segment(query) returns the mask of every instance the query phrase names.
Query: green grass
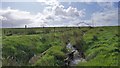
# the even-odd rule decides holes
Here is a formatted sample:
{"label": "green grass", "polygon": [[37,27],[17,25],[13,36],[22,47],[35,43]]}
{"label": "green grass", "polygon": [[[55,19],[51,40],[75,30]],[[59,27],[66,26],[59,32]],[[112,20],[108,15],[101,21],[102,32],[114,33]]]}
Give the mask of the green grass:
{"label": "green grass", "polygon": [[8,58],[6,57],[11,56],[17,58],[17,59],[20,63],[24,63],[28,62],[29,59],[35,54],[39,54],[43,52],[49,48],[49,46],[50,48],[52,44],[50,45],[51,39],[50,41],[48,37],[33,35],[29,35],[23,36],[25,35],[21,36],[15,36],[3,37],[3,44],[2,42],[3,50],[3,54],[4,58]]}
{"label": "green grass", "polygon": [[[42,53],[47,50],[46,54],[44,55],[34,64],[32,65],[41,66],[59,66],[64,65],[64,60],[66,57],[66,51],[65,47],[66,43],[68,40],[69,39],[73,45],[77,45],[77,46],[79,50],[82,44],[82,49],[84,51],[87,61],[88,62],[81,62],[77,65],[80,66],[117,66],[119,58],[118,58],[120,50],[119,49],[120,46],[118,44],[120,43],[119,38],[120,36],[118,32],[118,28],[120,28],[120,27],[115,26],[111,26],[109,27],[99,27],[91,28],[91,29],[86,27],[78,28],[39,28],[26,28],[28,29],[20,28],[4,28],[2,32],[3,36],[2,38],[3,54],[3,65],[29,65],[28,61],[34,54],[38,55]],[[12,60],[12,62],[10,60],[11,59],[7,57],[14,57],[17,61],[17,63],[16,63]],[[87,32],[85,34],[82,38],[82,32],[85,31]],[[13,62],[15,63],[11,63]]]}
{"label": "green grass", "polygon": [[34,65],[35,66],[57,66],[62,65],[63,66],[64,65],[65,53],[62,51],[63,47],[64,46],[54,46],[50,48],[43,57],[38,60]]}
{"label": "green grass", "polygon": [[[86,50],[85,54],[86,54],[88,60],[90,60],[84,63],[82,63],[82,62],[77,65],[80,66],[117,66],[118,64],[118,62],[119,58],[118,60],[119,50],[120,52],[118,43],[119,41],[118,40],[118,36],[115,35],[118,34],[118,27],[105,27],[103,28],[96,28],[92,30],[90,30],[84,37],[85,42],[86,40],[86,44],[88,47]],[[98,40],[92,40],[94,35],[98,37]],[[102,30],[102,31],[99,30],[103,29]]]}

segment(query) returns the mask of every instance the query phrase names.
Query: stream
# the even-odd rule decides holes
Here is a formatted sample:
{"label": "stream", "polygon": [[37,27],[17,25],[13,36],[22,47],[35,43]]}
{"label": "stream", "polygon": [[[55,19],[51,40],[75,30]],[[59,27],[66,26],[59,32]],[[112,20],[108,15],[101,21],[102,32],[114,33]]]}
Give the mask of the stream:
{"label": "stream", "polygon": [[71,60],[70,56],[67,56],[67,60],[69,60],[69,64],[68,62],[66,63],[68,66],[72,66],[76,65],[80,62],[86,62],[86,60],[85,59],[80,57],[80,53],[77,51],[79,50],[77,50],[72,46],[70,42],[69,42],[66,47],[69,53],[70,54],[74,54],[71,56],[73,56]]}

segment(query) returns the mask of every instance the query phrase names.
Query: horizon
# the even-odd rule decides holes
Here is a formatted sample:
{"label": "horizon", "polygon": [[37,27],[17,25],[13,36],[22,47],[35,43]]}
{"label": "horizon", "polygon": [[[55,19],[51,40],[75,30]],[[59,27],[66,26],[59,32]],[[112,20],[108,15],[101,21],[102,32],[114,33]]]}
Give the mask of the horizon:
{"label": "horizon", "polygon": [[[112,26],[78,26],[80,27],[76,26],[56,26],[46,27],[48,26],[42,27],[43,26],[39,27],[29,27],[27,25],[28,30],[30,28],[30,29],[35,28],[88,28],[92,27],[93,28],[106,27],[120,27],[119,25],[115,26],[111,25]],[[24,29],[26,27],[17,27],[19,28],[15,27],[9,28],[10,27],[6,28],[3,28],[4,29]],[[2,29],[2,28],[1,28],[1,29]]]}

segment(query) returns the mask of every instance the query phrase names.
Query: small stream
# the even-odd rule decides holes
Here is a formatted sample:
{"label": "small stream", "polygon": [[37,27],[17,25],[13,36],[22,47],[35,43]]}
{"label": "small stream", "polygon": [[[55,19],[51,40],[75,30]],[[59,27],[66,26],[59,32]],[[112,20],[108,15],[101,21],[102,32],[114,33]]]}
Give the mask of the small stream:
{"label": "small stream", "polygon": [[[68,51],[68,52],[73,54],[73,59],[69,59],[70,60],[68,65],[71,66],[77,65],[79,62],[86,62],[86,60],[80,57],[80,55],[78,51],[79,50],[77,50],[72,46],[70,42],[69,42],[66,47]],[[69,56],[67,56],[67,58],[71,57]]]}

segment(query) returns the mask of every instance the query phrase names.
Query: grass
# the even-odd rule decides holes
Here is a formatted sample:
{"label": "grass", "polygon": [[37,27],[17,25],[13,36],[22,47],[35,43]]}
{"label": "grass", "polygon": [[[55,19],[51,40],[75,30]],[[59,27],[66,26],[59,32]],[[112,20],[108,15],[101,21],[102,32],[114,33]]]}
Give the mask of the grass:
{"label": "grass", "polygon": [[[3,34],[2,40],[3,52],[3,65],[25,65],[29,65],[28,60],[35,55],[38,55],[42,53],[47,50],[46,54],[41,57],[33,66],[55,66],[63,66],[64,64],[64,60],[66,57],[66,48],[65,48],[67,40],[69,39],[72,45],[77,45],[78,49],[83,50],[85,54],[87,61],[88,62],[81,62],[76,66],[117,66],[119,58],[118,58],[120,50],[119,48],[120,46],[118,45],[120,42],[119,38],[120,36],[118,32],[118,28],[120,28],[120,27],[114,26],[110,26],[108,27],[99,27],[91,28],[91,29],[87,27],[75,28],[53,28],[26,28],[28,29],[20,28],[3,28],[2,34]],[[13,56],[16,61],[17,59],[16,64],[12,59],[12,62],[10,60]],[[85,32],[85,35],[83,36],[82,37],[82,32]],[[83,46],[82,47],[82,48],[79,47]],[[11,63],[13,62],[15,63]]]}
{"label": "grass", "polygon": [[[118,34],[118,27],[105,27],[103,28],[96,28],[90,31],[84,36],[84,40],[85,40],[87,44],[86,45],[88,46],[88,50],[87,48],[85,53],[87,57],[87,58],[89,61],[85,63],[79,63],[78,66],[117,66],[118,64],[118,62],[119,58],[118,60],[119,51],[120,51],[118,47],[118,41],[119,43],[118,39],[119,37],[115,35]],[[98,37],[98,40],[92,40],[94,35]]]}
{"label": "grass", "polygon": [[57,66],[62,65],[63,66],[64,65],[65,53],[62,51],[63,47],[61,46],[54,46],[50,48],[43,57],[38,60],[34,65],[35,66]]}

